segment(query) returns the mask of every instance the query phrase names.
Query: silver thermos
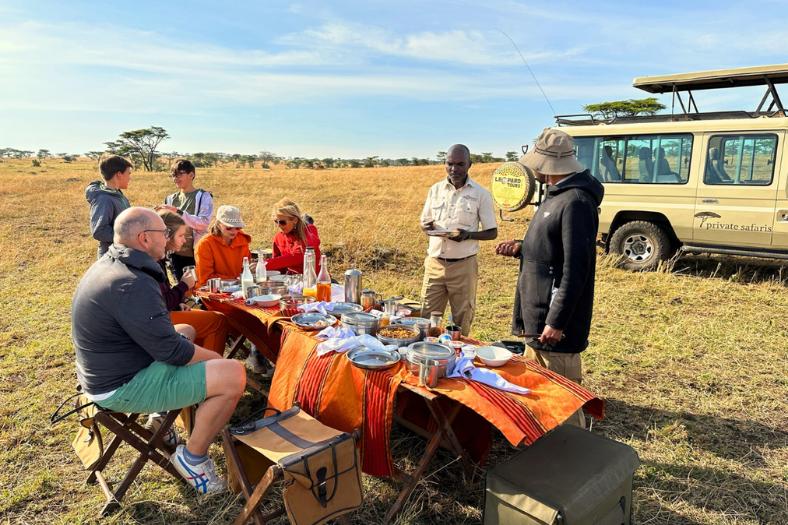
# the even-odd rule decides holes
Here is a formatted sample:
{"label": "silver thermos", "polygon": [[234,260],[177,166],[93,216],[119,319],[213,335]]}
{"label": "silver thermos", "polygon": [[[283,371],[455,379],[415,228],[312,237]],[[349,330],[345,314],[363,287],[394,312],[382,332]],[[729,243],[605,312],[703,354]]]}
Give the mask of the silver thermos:
{"label": "silver thermos", "polygon": [[360,304],[361,302],[362,278],[362,272],[357,269],[350,269],[345,271],[344,294],[345,302]]}

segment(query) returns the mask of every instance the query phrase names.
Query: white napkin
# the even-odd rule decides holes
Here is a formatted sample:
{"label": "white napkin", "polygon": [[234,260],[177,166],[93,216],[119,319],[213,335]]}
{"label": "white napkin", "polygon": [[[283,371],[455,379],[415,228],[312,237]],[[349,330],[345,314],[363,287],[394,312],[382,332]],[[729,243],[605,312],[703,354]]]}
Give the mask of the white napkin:
{"label": "white napkin", "polygon": [[488,385],[498,389],[524,395],[531,393],[530,389],[518,386],[506,380],[498,374],[489,370],[475,367],[471,358],[463,356],[456,361],[453,372],[447,376],[451,378],[464,378]]}
{"label": "white napkin", "polygon": [[298,310],[299,310],[305,313],[314,312],[318,312],[324,315],[326,315],[334,309],[334,304],[329,302],[324,302],[319,302],[305,303],[298,306]]}
{"label": "white napkin", "polygon": [[[357,347],[362,346],[376,350],[383,350],[393,348],[393,345],[385,345],[374,337],[368,334],[364,334],[359,336],[339,337],[330,338],[317,345],[317,354],[321,356],[331,352],[337,352],[342,353]],[[327,330],[320,331],[322,335]]]}

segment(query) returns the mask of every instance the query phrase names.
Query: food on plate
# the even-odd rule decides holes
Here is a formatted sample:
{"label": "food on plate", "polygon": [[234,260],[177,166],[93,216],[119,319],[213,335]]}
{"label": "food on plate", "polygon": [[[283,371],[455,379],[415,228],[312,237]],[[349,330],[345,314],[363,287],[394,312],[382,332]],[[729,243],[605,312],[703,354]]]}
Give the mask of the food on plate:
{"label": "food on plate", "polygon": [[399,326],[388,326],[384,328],[381,328],[378,332],[379,335],[384,337],[396,339],[412,339],[414,336],[414,332],[410,329]]}

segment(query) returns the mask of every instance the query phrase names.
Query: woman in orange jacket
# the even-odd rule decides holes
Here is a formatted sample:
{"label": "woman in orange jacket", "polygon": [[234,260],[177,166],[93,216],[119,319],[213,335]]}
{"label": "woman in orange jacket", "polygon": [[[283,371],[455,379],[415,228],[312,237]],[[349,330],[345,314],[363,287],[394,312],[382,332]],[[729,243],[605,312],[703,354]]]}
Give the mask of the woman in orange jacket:
{"label": "woman in orange jacket", "polygon": [[244,226],[239,207],[224,205],[219,207],[215,219],[209,229],[209,235],[204,236],[198,243],[195,249],[195,255],[198,287],[204,285],[209,278],[235,279],[242,273],[243,257],[251,257],[250,245],[252,237],[241,230]]}

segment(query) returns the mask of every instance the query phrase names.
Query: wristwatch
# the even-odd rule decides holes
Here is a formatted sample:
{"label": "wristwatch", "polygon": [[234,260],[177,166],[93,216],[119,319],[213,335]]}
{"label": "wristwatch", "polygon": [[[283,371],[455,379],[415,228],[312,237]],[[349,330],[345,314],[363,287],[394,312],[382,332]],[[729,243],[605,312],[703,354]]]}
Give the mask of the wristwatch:
{"label": "wristwatch", "polygon": [[177,209],[176,211],[178,215],[182,216],[184,212],[182,209]]}

